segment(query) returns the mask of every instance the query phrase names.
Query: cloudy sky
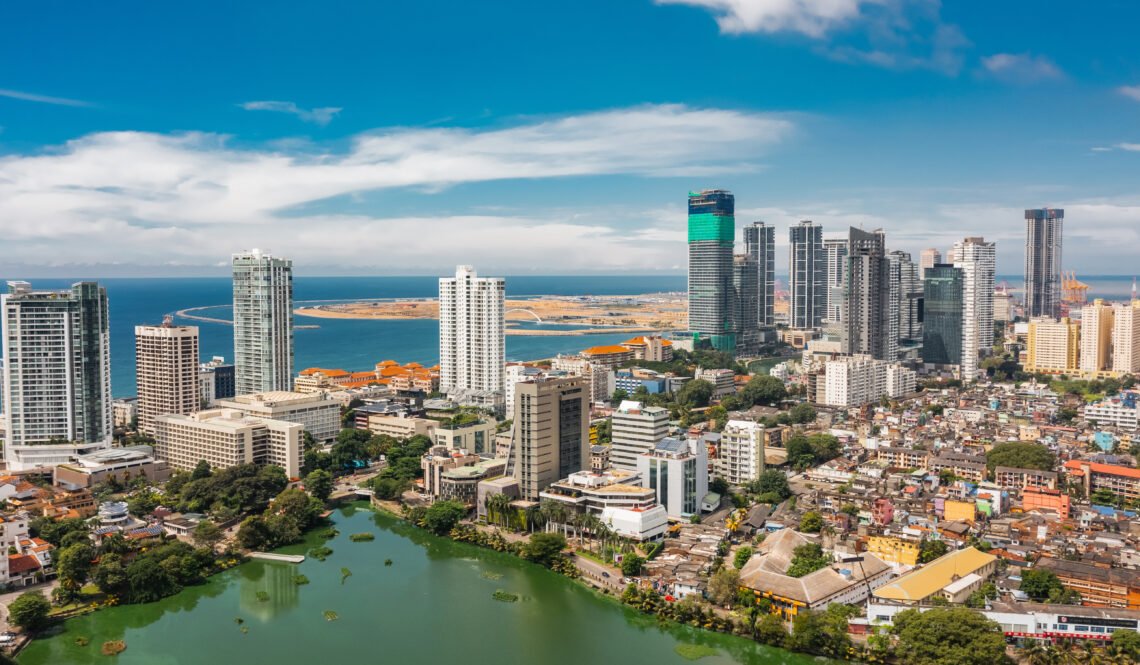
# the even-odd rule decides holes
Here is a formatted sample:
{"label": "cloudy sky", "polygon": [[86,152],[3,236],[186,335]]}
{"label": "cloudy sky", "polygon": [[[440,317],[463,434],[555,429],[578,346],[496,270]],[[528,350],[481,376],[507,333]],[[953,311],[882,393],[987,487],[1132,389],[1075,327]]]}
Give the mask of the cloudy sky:
{"label": "cloudy sky", "polygon": [[1058,0],[946,4],[931,0],[535,0],[378,2],[73,2],[64,14],[43,3],[5,3],[0,14],[0,277],[224,274],[230,253],[253,246],[291,257],[301,274],[435,274],[471,262],[485,274],[539,274],[684,272],[685,194],[714,186],[736,192],[738,225],[759,219],[778,225],[777,240],[786,245],[786,225],[810,218],[839,233],[851,225],[886,229],[892,249],[945,248],[967,234],[998,240],[1000,274],[1017,274],[1021,268],[1024,207],[1066,208],[1065,267],[1086,275],[1140,273],[1140,43],[1135,38],[1140,6],[1130,0],[1077,3]]}

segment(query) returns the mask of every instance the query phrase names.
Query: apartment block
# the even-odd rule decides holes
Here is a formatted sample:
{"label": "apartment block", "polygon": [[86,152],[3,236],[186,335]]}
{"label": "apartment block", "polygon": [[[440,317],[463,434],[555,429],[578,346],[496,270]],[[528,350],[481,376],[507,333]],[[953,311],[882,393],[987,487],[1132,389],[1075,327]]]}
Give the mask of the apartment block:
{"label": "apartment block", "polygon": [[538,500],[540,494],[553,483],[583,469],[589,462],[589,418],[588,389],[582,379],[576,378],[538,379],[520,382],[515,386],[514,425],[510,467],[513,475],[518,481],[522,498],[533,501]]}
{"label": "apartment block", "polygon": [[652,450],[660,442],[668,435],[669,411],[662,407],[645,406],[640,402],[628,400],[622,402],[612,415],[612,446],[610,460],[613,467],[632,472],[638,470],[638,457]]}
{"label": "apartment block", "polygon": [[174,326],[170,316],[159,326],[135,326],[136,361],[136,381],[138,396],[138,425],[140,431],[154,436],[154,417],[169,414],[189,414],[203,408],[199,382],[199,332],[196,326]]}
{"label": "apartment block", "polygon": [[302,463],[302,434],[304,427],[298,423],[250,416],[237,409],[218,408],[187,415],[163,415],[155,418],[156,432],[155,457],[168,463],[175,469],[192,470],[203,459],[214,468],[224,468],[249,463],[280,466],[290,478],[299,477]]}

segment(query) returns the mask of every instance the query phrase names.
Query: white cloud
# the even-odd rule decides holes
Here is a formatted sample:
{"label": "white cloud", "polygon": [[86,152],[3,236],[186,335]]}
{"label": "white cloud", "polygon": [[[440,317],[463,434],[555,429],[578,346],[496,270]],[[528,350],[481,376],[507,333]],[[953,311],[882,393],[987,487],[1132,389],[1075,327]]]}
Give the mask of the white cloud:
{"label": "white cloud", "polygon": [[859,17],[862,4],[880,4],[874,0],[656,0],[657,4],[679,4],[700,7],[708,10],[714,14],[721,32],[729,34],[794,32],[817,38],[836,28],[849,23]]}
{"label": "white cloud", "polygon": [[89,107],[94,105],[84,101],[66,98],[49,96],[26,92],[8,89],[0,89],[0,97],[4,97],[18,100],[55,105],[78,107]]}
{"label": "white cloud", "polygon": [[238,105],[245,110],[279,112],[295,115],[303,121],[325,126],[343,109],[338,107],[325,107],[310,109],[303,109],[293,102],[283,101],[251,101]]}
{"label": "white cloud", "polygon": [[437,218],[328,214],[335,204],[321,206],[321,213],[308,212],[304,206],[336,197],[394,188],[437,190],[460,183],[602,175],[719,174],[755,166],[754,160],[795,132],[795,123],[787,116],[661,104],[524,122],[503,128],[389,128],[355,136],[347,152],[335,153],[307,144],[273,150],[236,148],[219,135],[196,133],[173,135],[133,132],[95,133],[37,155],[0,157],[0,235],[6,239],[0,262],[130,263],[156,265],[170,262],[209,265],[241,247],[272,245],[275,251],[293,255],[300,265],[383,266],[387,272],[453,263],[467,255],[569,268],[659,266],[661,241],[629,245],[619,225],[605,215],[540,214],[448,215]]}
{"label": "white cloud", "polygon": [[1117,89],[1119,93],[1136,101],[1140,101],[1140,85],[1135,85],[1133,86],[1122,86]]}
{"label": "white cloud", "polygon": [[1114,146],[1115,148],[1126,151],[1136,152],[1140,152],[1140,144],[1136,143],[1119,143]]}
{"label": "white cloud", "polygon": [[1064,74],[1054,63],[1044,56],[1036,56],[1026,53],[1018,54],[1000,53],[981,58],[982,66],[986,73],[996,78],[1013,83],[1033,83],[1064,78]]}

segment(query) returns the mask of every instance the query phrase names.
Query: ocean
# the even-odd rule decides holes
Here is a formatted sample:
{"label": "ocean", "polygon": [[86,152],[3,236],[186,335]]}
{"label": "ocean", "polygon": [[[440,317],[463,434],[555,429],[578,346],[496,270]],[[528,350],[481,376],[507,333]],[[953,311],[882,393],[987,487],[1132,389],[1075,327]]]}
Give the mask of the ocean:
{"label": "ocean", "polygon": [[[198,314],[231,320],[232,289],[229,277],[210,278],[117,278],[97,279],[107,289],[110,309],[112,394],[117,397],[135,395],[134,325],[161,323],[163,315],[194,307],[218,306]],[[400,321],[327,319],[296,317],[296,325],[316,325],[319,328],[295,330],[295,370],[316,367],[368,370],[381,360],[390,359],[403,363],[415,361],[428,365],[438,363],[438,323],[433,320]],[[657,276],[506,276],[507,296],[513,298],[538,295],[619,295],[684,291],[687,283],[684,275]],[[395,277],[298,277],[294,279],[294,302],[424,297],[438,296],[438,277],[423,276]],[[616,343],[631,336],[627,332],[581,336],[507,336],[506,341],[507,360],[528,360],[550,357],[559,353],[574,353],[590,346]],[[175,322],[200,327],[200,350],[203,360],[220,355],[233,362],[233,326],[180,319]],[[53,289],[68,288],[76,279],[28,279],[37,288]],[[521,324],[527,328],[558,328],[549,324]]]}

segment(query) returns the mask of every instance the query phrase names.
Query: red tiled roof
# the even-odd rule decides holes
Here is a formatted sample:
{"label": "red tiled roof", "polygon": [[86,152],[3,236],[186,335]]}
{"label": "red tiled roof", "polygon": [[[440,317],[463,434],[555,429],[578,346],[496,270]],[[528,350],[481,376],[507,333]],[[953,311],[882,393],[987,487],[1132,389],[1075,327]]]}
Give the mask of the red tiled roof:
{"label": "red tiled roof", "polygon": [[1081,471],[1083,466],[1087,465],[1092,472],[1101,474],[1112,475],[1136,479],[1140,479],[1140,469],[1128,467],[1089,462],[1085,462],[1080,460],[1071,460],[1065,463],[1065,468],[1070,471]]}
{"label": "red tiled roof", "polygon": [[26,555],[9,555],[8,557],[10,574],[20,574],[34,571],[42,568],[39,562],[34,556]]}

